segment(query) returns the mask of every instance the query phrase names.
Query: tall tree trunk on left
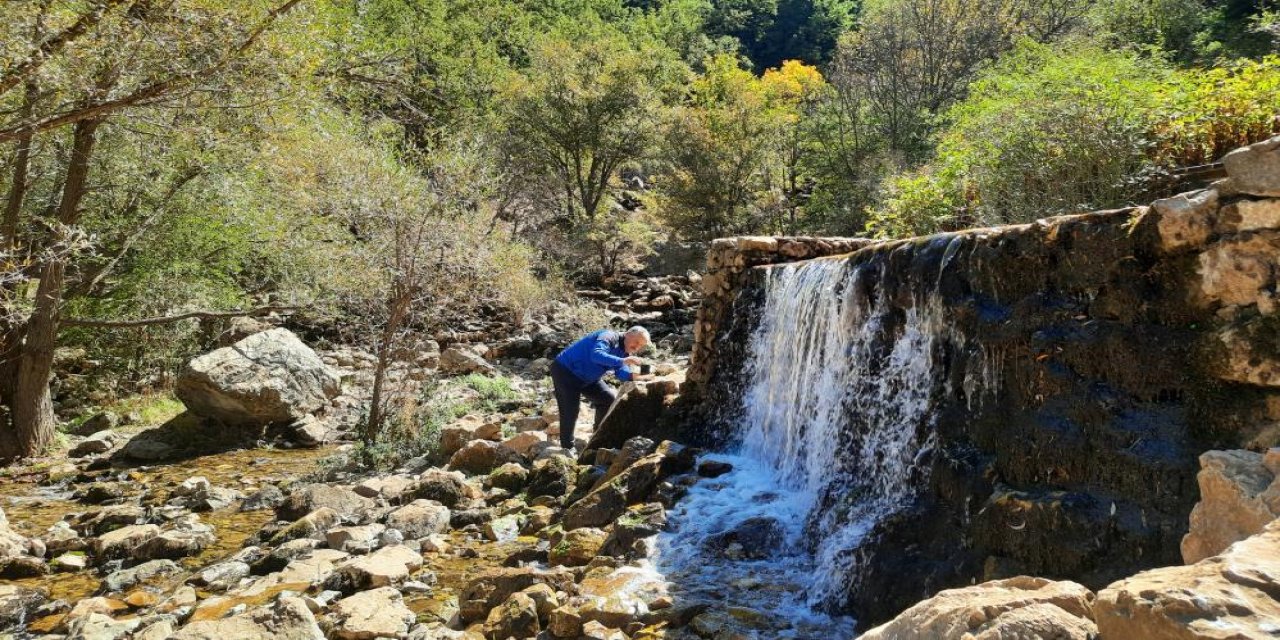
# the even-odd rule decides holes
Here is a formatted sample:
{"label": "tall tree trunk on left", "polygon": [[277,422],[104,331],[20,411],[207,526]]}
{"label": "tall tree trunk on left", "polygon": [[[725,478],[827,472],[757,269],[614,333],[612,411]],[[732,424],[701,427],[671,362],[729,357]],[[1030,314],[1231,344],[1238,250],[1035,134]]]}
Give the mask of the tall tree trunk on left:
{"label": "tall tree trunk on left", "polygon": [[85,193],[92,154],[100,119],[78,121],[74,131],[72,151],[57,213],[58,222],[64,227],[55,232],[53,251],[41,267],[34,309],[26,323],[17,363],[17,380],[10,403],[11,428],[5,443],[0,441],[0,454],[8,458],[35,455],[42,451],[52,439],[56,425],[53,412],[49,386],[62,302],[65,273],[69,256],[57,246],[68,238],[61,237],[66,228],[78,223],[81,202]]}

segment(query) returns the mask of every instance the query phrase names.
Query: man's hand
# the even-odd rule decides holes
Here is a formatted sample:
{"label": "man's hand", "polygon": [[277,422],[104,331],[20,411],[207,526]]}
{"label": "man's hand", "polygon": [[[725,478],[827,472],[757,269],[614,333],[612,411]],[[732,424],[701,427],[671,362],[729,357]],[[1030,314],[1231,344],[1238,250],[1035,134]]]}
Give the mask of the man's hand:
{"label": "man's hand", "polygon": [[640,358],[633,356],[629,356],[623,359],[625,365],[633,367],[638,367],[642,364],[642,360]]}

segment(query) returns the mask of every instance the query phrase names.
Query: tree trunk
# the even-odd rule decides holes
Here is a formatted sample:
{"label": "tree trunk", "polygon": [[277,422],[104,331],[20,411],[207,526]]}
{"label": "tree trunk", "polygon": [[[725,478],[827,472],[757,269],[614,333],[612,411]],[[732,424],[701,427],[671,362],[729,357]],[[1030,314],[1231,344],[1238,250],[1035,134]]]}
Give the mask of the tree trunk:
{"label": "tree trunk", "polygon": [[[56,246],[62,238],[55,237],[53,251],[40,270],[34,310],[26,323],[16,365],[16,382],[9,405],[11,412],[11,427],[7,441],[0,449],[7,458],[31,456],[40,453],[52,439],[56,425],[52,407],[49,385],[58,328],[68,254]],[[58,209],[58,221],[67,226],[75,225],[79,219],[79,207],[86,190],[87,179],[99,120],[84,120],[76,124],[71,155]]]}
{"label": "tree trunk", "polygon": [[377,353],[377,359],[370,402],[370,410],[362,438],[367,446],[375,444],[382,429],[385,418],[384,403],[384,390],[387,372],[393,360],[392,353],[396,342],[395,337],[408,311],[412,297],[408,289],[393,285],[393,296],[389,302],[387,320],[380,338]]}
{"label": "tree trunk", "polygon": [[[3,218],[0,222],[0,252],[8,252],[16,247],[21,212],[28,185],[28,170],[31,146],[33,135],[29,131],[18,138],[13,165],[10,188],[6,201]],[[36,91],[34,84],[29,82],[26,86],[23,106],[21,110],[21,117],[26,118],[30,116]]]}

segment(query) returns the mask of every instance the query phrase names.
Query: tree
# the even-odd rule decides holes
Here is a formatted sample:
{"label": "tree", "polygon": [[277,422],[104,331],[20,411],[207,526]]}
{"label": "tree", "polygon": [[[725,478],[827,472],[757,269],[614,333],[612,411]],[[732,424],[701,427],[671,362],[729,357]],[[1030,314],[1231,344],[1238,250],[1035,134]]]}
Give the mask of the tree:
{"label": "tree", "polygon": [[781,188],[781,173],[777,163],[777,152],[781,134],[780,114],[773,110],[773,100],[762,82],[727,54],[707,61],[707,71],[691,83],[689,101],[676,114],[668,126],[663,147],[669,170],[663,177],[657,207],[669,224],[687,237],[705,239],[762,228],[769,209],[769,198]]}
{"label": "tree", "polygon": [[[525,186],[525,193],[546,193],[559,213],[555,220],[563,227],[580,230],[579,236],[599,230],[600,217],[611,182],[622,164],[640,159],[648,153],[660,122],[664,91],[681,68],[668,55],[648,47],[637,47],[618,37],[601,36],[585,42],[573,43],[553,38],[534,48],[529,71],[507,90],[505,98],[506,145],[517,183]],[[603,248],[595,241],[595,255],[603,261]]]}
{"label": "tree", "polygon": [[[49,379],[67,294],[100,278],[100,273],[82,268],[85,237],[81,229],[100,140],[116,119],[137,115],[146,108],[162,106],[177,113],[208,106],[206,91],[242,69],[241,65],[270,28],[300,1],[246,2],[231,8],[210,8],[195,4],[100,1],[87,4],[51,1],[24,6],[3,19],[3,38],[21,44],[16,58],[5,60],[0,72],[0,106],[19,105],[0,124],[0,143],[15,144],[13,171],[9,172],[4,225],[7,272],[4,295],[8,308],[0,321],[0,404],[9,410],[0,427],[0,459],[36,454],[51,440],[55,425],[49,390]],[[33,158],[33,149],[44,143],[51,147],[49,157]],[[37,206],[35,196],[51,204]],[[43,170],[38,174],[32,171],[33,163]],[[55,179],[45,170],[55,168]]]}

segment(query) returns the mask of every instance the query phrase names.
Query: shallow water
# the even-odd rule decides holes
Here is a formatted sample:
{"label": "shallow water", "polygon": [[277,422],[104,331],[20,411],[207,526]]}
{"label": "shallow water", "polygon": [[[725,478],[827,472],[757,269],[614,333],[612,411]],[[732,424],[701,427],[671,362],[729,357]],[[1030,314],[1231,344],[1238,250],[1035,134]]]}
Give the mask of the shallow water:
{"label": "shallow water", "polygon": [[[734,470],[720,477],[698,481],[669,513],[669,530],[658,535],[647,565],[669,584],[670,593],[678,601],[711,603],[728,611],[740,623],[739,631],[752,638],[805,639],[853,637],[854,619],[817,612],[807,601],[816,570],[814,556],[806,549],[804,529],[807,517],[818,497],[801,489],[786,489],[775,469],[763,461],[739,455],[717,454],[702,458],[731,463]],[[780,523],[785,534],[770,557],[763,559],[733,559],[707,546],[706,541],[753,517],[769,517]]]}

